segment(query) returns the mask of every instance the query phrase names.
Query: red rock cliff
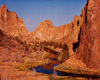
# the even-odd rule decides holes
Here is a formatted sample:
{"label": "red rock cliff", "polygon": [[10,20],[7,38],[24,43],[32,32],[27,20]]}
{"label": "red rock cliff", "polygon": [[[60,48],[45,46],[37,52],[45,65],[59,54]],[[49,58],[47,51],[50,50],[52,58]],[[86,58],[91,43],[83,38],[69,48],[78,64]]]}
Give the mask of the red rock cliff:
{"label": "red rock cliff", "polygon": [[78,55],[78,59],[82,60],[87,66],[87,67],[91,68],[100,69],[100,0],[88,0],[88,1],[82,12],[83,19],[83,23],[81,29],[79,37],[79,47],[77,57]]}
{"label": "red rock cliff", "polygon": [[2,5],[0,8],[0,29],[4,31],[13,36],[19,36],[20,34],[24,34],[28,32],[26,29],[23,21],[21,17],[20,19],[17,14],[15,13],[17,12],[12,12],[7,9],[6,5]]}
{"label": "red rock cliff", "polygon": [[[48,40],[54,41],[58,41],[58,40],[62,41],[63,38],[67,36],[68,38],[67,37],[67,41],[70,36],[69,35],[73,34],[71,35],[73,35],[73,40],[76,41],[77,41],[77,36],[78,36],[81,25],[81,21],[82,17],[80,16],[75,16],[74,21],[68,24],[67,24],[57,27],[54,26],[51,20],[46,20],[40,23],[39,27],[37,27],[34,33],[34,36],[41,39],[49,41]],[[67,42],[65,41],[64,41],[62,42]]]}

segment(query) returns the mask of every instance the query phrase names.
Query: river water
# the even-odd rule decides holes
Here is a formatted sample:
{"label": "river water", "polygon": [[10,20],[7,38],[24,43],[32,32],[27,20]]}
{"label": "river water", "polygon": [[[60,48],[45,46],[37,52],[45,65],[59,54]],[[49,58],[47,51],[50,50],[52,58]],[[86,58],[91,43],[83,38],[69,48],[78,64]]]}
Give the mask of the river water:
{"label": "river water", "polygon": [[31,70],[35,70],[37,72],[48,74],[55,74],[59,76],[62,76],[63,74],[54,70],[53,68],[61,63],[61,62],[55,59],[51,59],[51,62],[47,64],[42,66],[36,67],[33,69],[29,69]]}

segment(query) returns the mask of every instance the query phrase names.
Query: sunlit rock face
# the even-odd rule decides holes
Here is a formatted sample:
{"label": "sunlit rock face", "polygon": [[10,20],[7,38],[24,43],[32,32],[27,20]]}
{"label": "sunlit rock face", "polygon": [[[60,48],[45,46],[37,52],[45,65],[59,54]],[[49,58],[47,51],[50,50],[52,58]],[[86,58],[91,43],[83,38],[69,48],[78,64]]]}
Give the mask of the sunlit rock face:
{"label": "sunlit rock face", "polygon": [[24,32],[28,32],[25,27],[23,20],[17,16],[19,15],[16,14],[16,12],[12,12],[7,9],[6,5],[2,5],[0,9],[0,28],[6,32],[7,32],[12,35],[17,36],[18,36],[18,35],[23,33],[24,35]]}
{"label": "sunlit rock face", "polygon": [[82,60],[87,66],[87,67],[91,68],[100,69],[100,0],[88,0],[88,1],[82,12],[82,16],[84,17],[83,20],[83,24],[80,31],[79,40],[79,46],[78,53],[77,55],[78,59]]}
{"label": "sunlit rock face", "polygon": [[54,26],[52,21],[50,20],[46,20],[40,23],[39,27],[37,27],[34,33],[34,36],[41,39],[42,40],[46,40],[47,41],[51,40],[52,41],[56,41],[61,39],[65,37],[66,36],[70,36],[68,35],[73,34],[73,36],[75,32],[75,36],[74,36],[77,41],[77,37],[79,30],[78,31],[77,27],[80,29],[80,27],[78,27],[79,26],[81,22],[80,23],[81,17],[79,16],[75,16],[75,21],[71,22],[72,23],[67,24],[57,27]]}
{"label": "sunlit rock face", "polygon": [[35,29],[34,36],[35,36],[40,39],[43,40],[48,40],[52,38],[54,38],[52,37],[56,34],[56,30],[54,33],[55,27],[52,22],[51,20],[46,20],[42,22],[41,22],[39,26],[40,27],[37,27],[36,31]]}
{"label": "sunlit rock face", "polygon": [[2,5],[0,8],[0,29],[5,32],[8,33],[6,34],[12,36],[17,37],[23,41],[29,42],[33,42],[32,41],[34,37],[32,33],[27,30],[23,21],[21,17],[20,19],[17,14],[15,13],[17,12],[12,12],[7,9],[6,5]]}
{"label": "sunlit rock face", "polygon": [[48,41],[48,40],[52,40],[52,41],[61,39],[61,38],[67,34],[68,34],[68,25],[66,25],[59,27],[55,27],[52,22],[51,20],[46,20],[42,22],[41,22],[38,28],[35,30],[34,35],[35,36],[38,38],[40,38],[40,39]]}

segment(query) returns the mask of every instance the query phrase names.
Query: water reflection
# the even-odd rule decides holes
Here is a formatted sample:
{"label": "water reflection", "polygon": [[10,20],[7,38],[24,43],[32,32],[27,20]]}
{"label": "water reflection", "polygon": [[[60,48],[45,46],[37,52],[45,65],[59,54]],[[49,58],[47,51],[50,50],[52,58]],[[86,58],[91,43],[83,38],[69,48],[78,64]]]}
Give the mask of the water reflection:
{"label": "water reflection", "polygon": [[53,69],[54,66],[55,68],[55,65],[59,65],[57,64],[56,64],[54,65],[53,66],[50,70],[49,68],[49,70],[41,66],[39,67],[33,68],[37,71],[35,72],[39,72],[47,74],[52,74],[61,76],[63,75],[59,72],[55,72]]}
{"label": "water reflection", "polygon": [[58,76],[62,76],[62,73],[54,71],[54,69],[53,68],[61,63],[60,61],[56,60],[52,60],[49,64],[41,66],[35,68],[29,69],[37,72],[39,72],[47,74],[51,74],[57,77]]}

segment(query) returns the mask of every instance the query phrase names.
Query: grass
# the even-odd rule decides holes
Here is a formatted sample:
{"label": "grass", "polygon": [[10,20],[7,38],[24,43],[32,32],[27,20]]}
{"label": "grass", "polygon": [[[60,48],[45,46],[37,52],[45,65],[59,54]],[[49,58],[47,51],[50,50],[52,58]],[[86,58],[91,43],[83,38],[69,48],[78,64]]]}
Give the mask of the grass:
{"label": "grass", "polygon": [[57,76],[57,78],[52,77],[52,75],[50,75],[49,78],[51,80],[79,80],[72,77],[66,76]]}
{"label": "grass", "polygon": [[61,51],[57,59],[60,61],[62,61],[62,57],[63,53]]}
{"label": "grass", "polygon": [[97,72],[90,70],[84,70],[76,68],[71,68],[66,66],[60,65],[57,66],[53,68],[56,70],[62,72],[69,73],[73,74],[86,76],[93,77],[100,77],[100,73],[98,72]]}
{"label": "grass", "polygon": [[48,57],[50,54],[51,53],[45,52],[43,56],[44,59],[48,58]]}
{"label": "grass", "polygon": [[30,68],[35,68],[33,67],[41,66],[47,64],[49,64],[47,63],[51,60],[48,59],[46,59],[42,61],[32,62],[19,63],[15,66],[15,68],[21,71],[29,71]]}

